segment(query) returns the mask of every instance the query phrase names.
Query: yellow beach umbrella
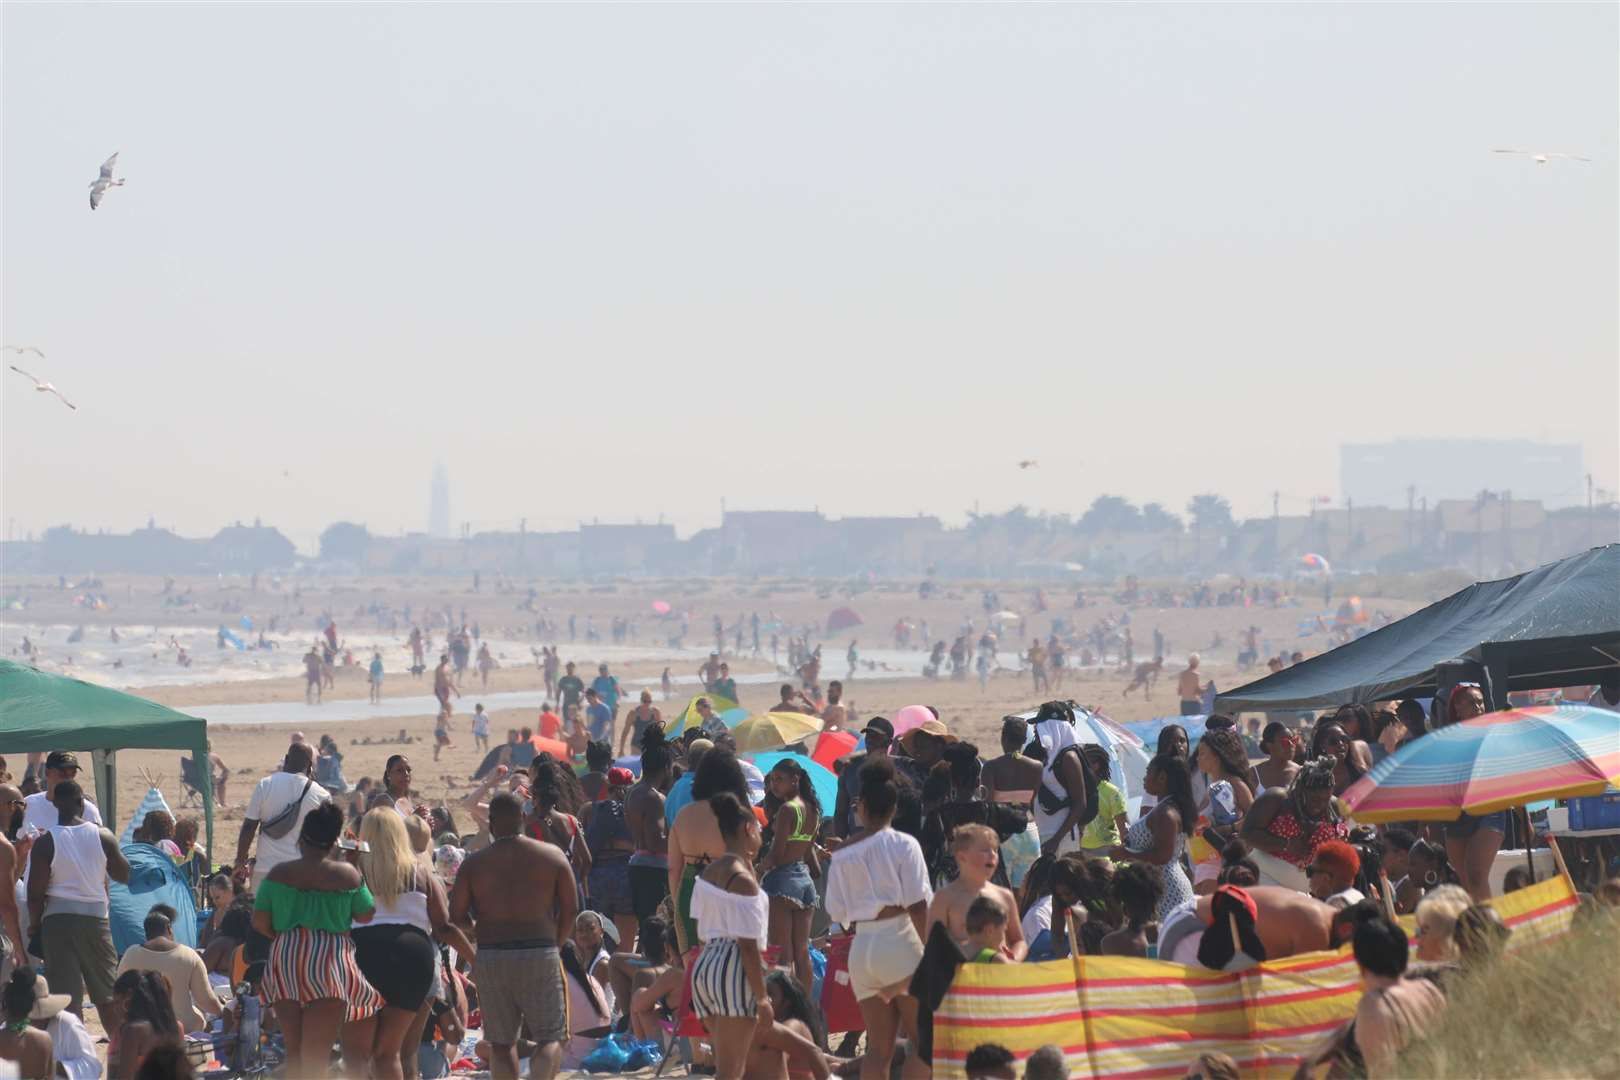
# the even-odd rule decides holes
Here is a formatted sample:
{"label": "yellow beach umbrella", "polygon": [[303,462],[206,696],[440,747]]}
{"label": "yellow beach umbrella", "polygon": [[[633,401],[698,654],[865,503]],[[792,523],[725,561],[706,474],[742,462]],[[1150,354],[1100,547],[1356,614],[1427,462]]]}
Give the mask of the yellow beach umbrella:
{"label": "yellow beach umbrella", "polygon": [[822,730],[822,721],[818,717],[801,713],[773,711],[747,718],[732,731],[740,753],[774,751],[807,739]]}

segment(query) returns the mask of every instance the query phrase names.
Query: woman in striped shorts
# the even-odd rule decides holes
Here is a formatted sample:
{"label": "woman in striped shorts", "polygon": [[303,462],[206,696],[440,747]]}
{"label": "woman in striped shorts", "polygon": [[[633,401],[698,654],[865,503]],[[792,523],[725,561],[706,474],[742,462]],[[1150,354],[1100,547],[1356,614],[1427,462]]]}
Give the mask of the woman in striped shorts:
{"label": "woman in striped shorts", "polygon": [[750,808],[728,791],[708,799],[725,844],[725,852],[711,861],[694,883],[691,906],[702,947],[691,973],[691,996],[694,1010],[712,1036],[717,1080],[741,1080],[756,1025],[771,1026],[772,1011],[766,991],[762,954],[768,929],[769,903],[754,876],[751,865],[762,844],[760,827]]}
{"label": "woman in striped shorts", "polygon": [[[379,1011],[384,1000],[359,972],[349,931],[352,924],[370,921],[375,902],[354,866],[330,857],[344,825],[343,812],[330,801],[306,813],[298,839],[299,857],[273,867],[256,894],[253,927],[272,939],[262,988],[284,1033],[289,1075],[314,1077],[328,1075],[331,1048],[342,1023],[363,1021]],[[365,1062],[345,1063],[359,1068],[364,1076]]]}

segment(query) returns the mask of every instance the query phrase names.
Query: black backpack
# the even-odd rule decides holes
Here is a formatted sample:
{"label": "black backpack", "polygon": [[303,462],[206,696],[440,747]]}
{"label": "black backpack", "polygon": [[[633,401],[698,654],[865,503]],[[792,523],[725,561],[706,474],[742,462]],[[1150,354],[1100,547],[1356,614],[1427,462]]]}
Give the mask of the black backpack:
{"label": "black backpack", "polygon": [[[1073,754],[1079,761],[1084,779],[1087,807],[1077,824],[1082,829],[1096,817],[1098,810],[1098,779],[1086,759],[1079,744],[1075,743],[1064,747],[1050,763],[1055,779],[1059,764],[1065,756]],[[1042,810],[1051,815],[1062,813],[1071,807],[1073,800],[1065,788],[1062,795],[1054,795],[1043,777],[1036,791],[1036,799]]]}

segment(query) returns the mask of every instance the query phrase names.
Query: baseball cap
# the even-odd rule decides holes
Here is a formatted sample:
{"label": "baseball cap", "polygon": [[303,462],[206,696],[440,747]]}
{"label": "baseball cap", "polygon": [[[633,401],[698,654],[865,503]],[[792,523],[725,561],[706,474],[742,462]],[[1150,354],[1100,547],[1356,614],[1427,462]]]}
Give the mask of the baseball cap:
{"label": "baseball cap", "polygon": [[874,717],[863,727],[863,734],[877,734],[892,741],[894,732],[892,723],[883,717]]}
{"label": "baseball cap", "polygon": [[45,768],[59,771],[71,769],[76,770],[80,768],[76,755],[69,751],[53,751],[46,757]]}

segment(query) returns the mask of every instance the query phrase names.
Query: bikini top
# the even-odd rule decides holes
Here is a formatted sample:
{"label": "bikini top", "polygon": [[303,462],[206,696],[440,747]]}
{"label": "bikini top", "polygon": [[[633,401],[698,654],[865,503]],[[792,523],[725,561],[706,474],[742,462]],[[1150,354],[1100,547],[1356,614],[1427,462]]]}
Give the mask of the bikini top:
{"label": "bikini top", "polygon": [[795,823],[793,833],[786,838],[788,842],[806,841],[811,843],[817,838],[814,833],[805,834],[804,829],[804,808],[801,803],[795,802],[790,804],[793,808],[795,815]]}

